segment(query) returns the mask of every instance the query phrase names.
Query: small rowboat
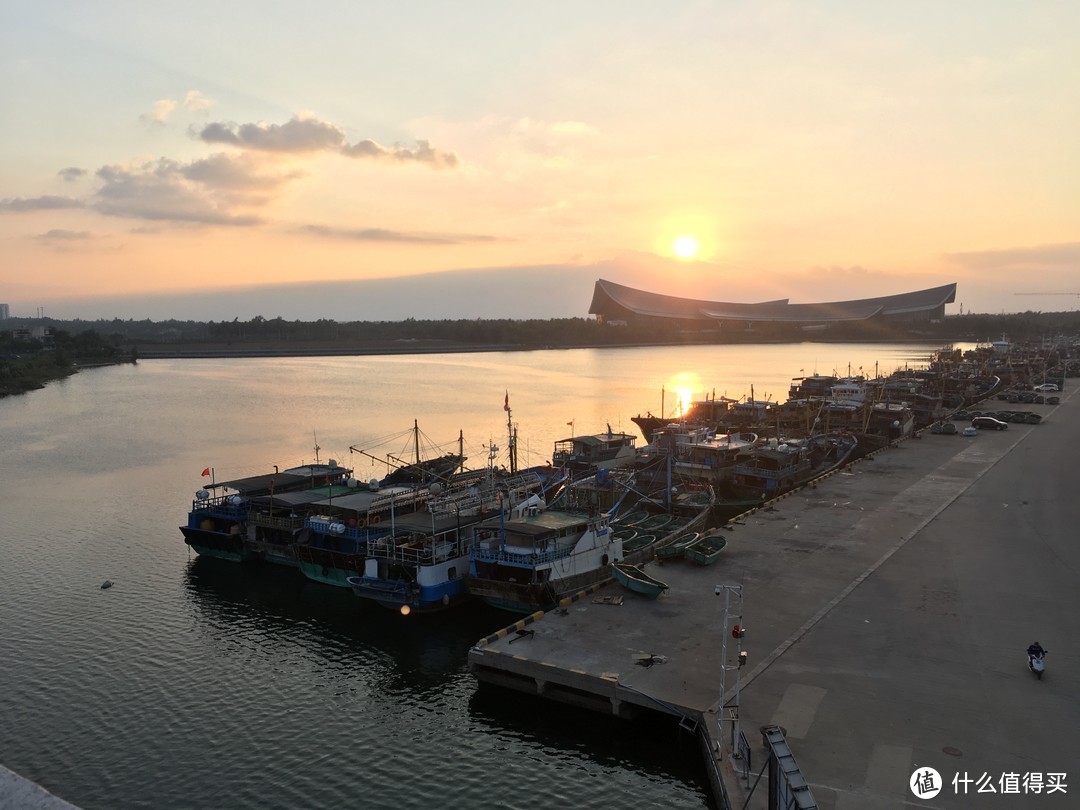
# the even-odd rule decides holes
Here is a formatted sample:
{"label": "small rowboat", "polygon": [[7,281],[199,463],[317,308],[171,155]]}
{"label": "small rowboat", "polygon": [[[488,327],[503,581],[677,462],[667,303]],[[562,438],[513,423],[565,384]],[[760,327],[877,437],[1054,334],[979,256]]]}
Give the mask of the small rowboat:
{"label": "small rowboat", "polygon": [[668,559],[675,559],[683,557],[686,549],[700,538],[700,533],[696,532],[688,532],[679,536],[669,544],[661,548],[657,551],[657,555],[661,558]]}
{"label": "small rowboat", "polygon": [[623,539],[623,553],[628,554],[632,552],[637,551],[652,545],[656,542],[657,536],[653,534],[648,534],[642,533],[635,536],[628,540]]}
{"label": "small rowboat", "polygon": [[614,563],[613,567],[615,578],[623,586],[634,592],[639,593],[649,598],[654,599],[669,588],[667,584],[647,574],[638,566],[621,563]]}
{"label": "small rowboat", "polygon": [[718,532],[708,532],[703,535],[695,542],[686,549],[684,555],[687,560],[699,565],[706,566],[715,563],[726,546],[728,539]]}
{"label": "small rowboat", "polygon": [[636,528],[646,531],[656,531],[663,528],[672,522],[673,518],[669,515],[664,514],[660,515],[655,515],[637,523]]}
{"label": "small rowboat", "polygon": [[644,510],[636,510],[623,515],[617,516],[614,522],[621,526],[633,526],[649,518],[650,514]]}

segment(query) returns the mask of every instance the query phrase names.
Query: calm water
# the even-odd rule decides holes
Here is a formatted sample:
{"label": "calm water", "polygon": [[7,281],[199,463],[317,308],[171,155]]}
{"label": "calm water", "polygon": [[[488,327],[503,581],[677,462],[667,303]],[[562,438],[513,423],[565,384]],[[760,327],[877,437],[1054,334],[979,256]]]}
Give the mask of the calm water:
{"label": "calm water", "polygon": [[792,375],[921,366],[937,345],[805,344],[793,346],[650,348],[394,357],[155,361],[86,372],[0,405],[0,762],[84,808],[493,807],[703,807],[709,804],[696,746],[665,725],[647,730],[580,716],[520,697],[477,689],[465,662],[469,645],[515,618],[478,606],[434,617],[403,617],[362,603],[349,593],[306,581],[295,570],[247,568],[192,556],[177,530],[208,465],[221,480],[315,459],[338,458],[363,479],[384,475],[387,467],[349,449],[411,457],[410,427],[418,419],[427,452],[453,447],[460,430],[470,459],[481,467],[491,441],[505,448],[506,395],[519,428],[520,464],[546,462],[555,440],[576,433],[635,429],[629,417],[647,411],[673,413],[679,402],[710,392],[784,399]]}

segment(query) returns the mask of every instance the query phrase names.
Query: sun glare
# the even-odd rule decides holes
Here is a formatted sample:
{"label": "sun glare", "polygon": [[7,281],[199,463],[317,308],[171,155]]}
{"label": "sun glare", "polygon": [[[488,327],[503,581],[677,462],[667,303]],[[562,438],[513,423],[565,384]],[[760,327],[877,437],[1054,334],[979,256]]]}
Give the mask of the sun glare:
{"label": "sun glare", "polygon": [[690,235],[685,234],[676,238],[673,243],[673,248],[675,255],[682,259],[690,259],[697,255],[699,248],[699,244],[696,238]]}

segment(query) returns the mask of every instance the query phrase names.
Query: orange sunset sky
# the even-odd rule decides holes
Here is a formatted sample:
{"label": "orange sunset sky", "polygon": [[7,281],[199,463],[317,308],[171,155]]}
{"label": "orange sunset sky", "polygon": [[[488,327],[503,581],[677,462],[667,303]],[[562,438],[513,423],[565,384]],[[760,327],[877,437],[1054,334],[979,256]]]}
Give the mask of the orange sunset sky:
{"label": "orange sunset sky", "polygon": [[189,2],[181,6],[126,2],[80,3],[45,0],[0,8],[0,298],[15,315],[210,319],[264,317],[359,319],[585,316],[596,278],[689,297],[729,301],[854,299],[958,282],[956,311],[1076,310],[1080,296],[1017,293],[1080,292],[1080,4],[1073,2],[551,2],[547,3]]}

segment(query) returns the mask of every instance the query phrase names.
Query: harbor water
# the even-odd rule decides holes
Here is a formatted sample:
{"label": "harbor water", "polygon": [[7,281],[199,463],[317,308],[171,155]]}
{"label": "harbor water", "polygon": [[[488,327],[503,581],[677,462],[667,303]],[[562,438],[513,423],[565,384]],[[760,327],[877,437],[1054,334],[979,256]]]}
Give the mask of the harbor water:
{"label": "harbor water", "polygon": [[161,360],[90,370],[0,404],[0,762],[81,808],[411,808],[709,806],[707,783],[695,742],[667,724],[631,726],[493,690],[479,690],[465,663],[471,643],[518,618],[474,604],[433,616],[403,616],[363,603],[348,591],[306,581],[295,569],[245,566],[196,557],[178,532],[206,468],[217,482],[332,457],[366,480],[387,474],[388,458],[413,459],[417,423],[422,455],[453,451],[462,442],[471,467],[483,467],[493,444],[506,465],[507,417],[517,426],[519,466],[545,463],[557,439],[608,430],[638,433],[630,417],[648,411],[670,415],[706,394],[785,400],[791,377],[814,373],[867,374],[923,365],[937,345],[808,343],[793,345],[712,346],[364,357]]}

